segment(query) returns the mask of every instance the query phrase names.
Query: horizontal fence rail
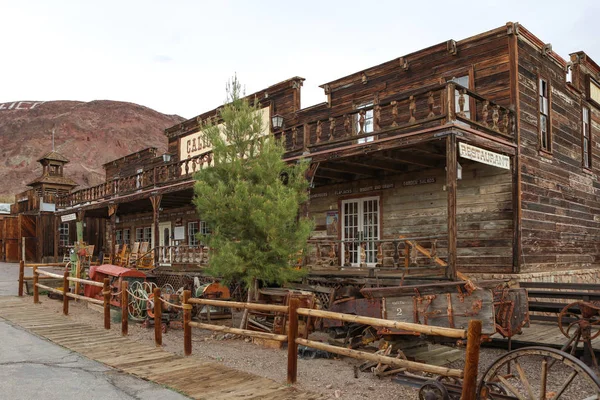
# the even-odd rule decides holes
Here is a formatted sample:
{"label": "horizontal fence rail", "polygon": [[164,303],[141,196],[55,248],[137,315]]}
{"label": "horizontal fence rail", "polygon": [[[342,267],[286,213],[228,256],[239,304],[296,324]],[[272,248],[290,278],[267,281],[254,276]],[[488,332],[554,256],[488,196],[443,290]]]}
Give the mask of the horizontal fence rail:
{"label": "horizontal fence rail", "polygon": [[[69,276],[69,272],[65,271],[62,275],[41,269],[41,266],[55,266],[47,264],[33,264],[33,298],[34,304],[39,304],[39,288],[63,296],[63,314],[68,316],[69,302],[69,298],[80,300],[103,306],[104,324],[105,329],[110,329],[110,301],[111,295],[110,282],[110,278],[105,278],[103,282],[98,282]],[[70,293],[69,282],[81,283],[102,288],[103,300],[83,296],[78,293]],[[39,283],[40,278],[61,279],[63,283],[62,289],[53,288]],[[22,281],[20,278],[19,282],[21,295],[22,295]],[[23,270],[25,266],[23,262],[20,266]],[[77,284],[76,288],[80,287]]]}
{"label": "horizontal fence rail", "polygon": [[[295,384],[297,379],[298,344],[362,360],[371,361],[394,366],[408,370],[418,371],[456,378],[463,379],[463,387],[462,400],[474,400],[475,396],[480,343],[481,339],[481,321],[475,320],[470,321],[468,330],[441,327],[427,326],[411,323],[304,308],[300,308],[300,299],[292,297],[288,306],[248,303],[206,299],[191,298],[191,292],[187,290],[183,292],[184,328],[184,355],[189,356],[192,352],[191,327],[280,341],[288,343],[288,355],[287,380],[288,384]],[[440,336],[462,340],[467,339],[466,362],[463,370],[437,366],[355,350],[334,346],[324,343],[298,337],[299,316],[334,319],[346,322],[411,331],[423,334]],[[289,324],[287,335],[281,335],[191,321],[192,304],[263,311],[273,311],[287,314]]]}

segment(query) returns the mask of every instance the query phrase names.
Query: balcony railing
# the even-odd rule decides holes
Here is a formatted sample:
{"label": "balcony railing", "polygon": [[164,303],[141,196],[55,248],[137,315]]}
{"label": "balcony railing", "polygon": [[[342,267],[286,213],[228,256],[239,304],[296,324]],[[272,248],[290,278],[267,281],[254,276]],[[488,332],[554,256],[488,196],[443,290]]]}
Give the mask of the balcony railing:
{"label": "balcony railing", "polygon": [[95,186],[79,190],[57,198],[57,208],[65,208],[80,204],[132,193],[146,189],[174,183],[178,181],[192,178],[194,173],[211,164],[212,158],[211,153],[202,155],[175,162],[159,165],[145,171],[128,176],[117,178]]}
{"label": "balcony railing", "polygon": [[290,127],[282,131],[276,132],[275,136],[283,141],[287,152],[309,152],[322,147],[330,147],[362,139],[371,138],[379,138],[396,135],[401,131],[413,130],[421,127],[434,126],[458,120],[477,130],[511,140],[514,136],[514,111],[488,100],[471,90],[452,82],[443,84],[430,86],[392,96],[369,106],[347,113]]}
{"label": "balcony railing", "polygon": [[435,236],[407,237],[401,236],[392,239],[370,240],[356,240],[312,239],[308,241],[309,248],[303,261],[306,266],[318,269],[337,269],[354,265],[365,267],[376,267],[382,270],[397,270],[409,276],[415,276],[444,275],[447,267],[447,262],[440,258],[446,251],[444,239],[446,235],[437,235]]}
{"label": "balcony railing", "polygon": [[204,246],[198,246],[181,245],[177,246],[160,246],[157,248],[158,258],[158,265],[171,265],[184,264],[198,266],[204,266],[208,265],[208,248]]}
{"label": "balcony railing", "polygon": [[[392,96],[369,106],[345,114],[332,116],[327,119],[315,120],[274,133],[275,137],[283,142],[288,154],[298,154],[355,143],[362,138],[366,143],[372,139],[394,136],[417,129],[450,123],[458,122],[473,129],[510,140],[514,139],[514,111],[488,100],[474,92],[453,82],[448,83],[430,86]],[[63,208],[137,192],[144,189],[157,187],[192,178],[194,172],[209,165],[213,159],[211,153],[198,156],[171,163],[159,165],[139,173],[111,180],[99,185],[79,190],[57,198],[57,208]]]}

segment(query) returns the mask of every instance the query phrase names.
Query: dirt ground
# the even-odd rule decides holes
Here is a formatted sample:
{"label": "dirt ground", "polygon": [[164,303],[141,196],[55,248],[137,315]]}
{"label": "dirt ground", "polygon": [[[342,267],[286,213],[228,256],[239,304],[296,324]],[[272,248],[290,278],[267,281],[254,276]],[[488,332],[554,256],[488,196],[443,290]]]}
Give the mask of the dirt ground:
{"label": "dirt ground", "polygon": [[[353,400],[366,399],[418,399],[418,389],[403,386],[393,382],[390,377],[379,379],[371,373],[361,372],[355,377],[355,366],[361,365],[361,361],[349,358],[335,358],[329,359],[318,358],[314,359],[298,359],[298,389],[322,394],[324,398]],[[229,367],[268,378],[281,383],[286,382],[287,354],[286,349],[273,349],[251,342],[250,339],[228,334],[215,333],[193,328],[193,357],[219,362]],[[68,312],[72,318],[86,324],[103,327],[103,320],[100,308],[80,301],[72,301]],[[163,335],[163,346],[165,350],[179,354],[183,354],[183,329],[170,328]],[[138,341],[154,342],[154,329],[143,327],[141,323],[129,321],[129,338]],[[495,359],[507,352],[500,349],[482,348],[480,355],[480,377]],[[41,296],[41,306],[56,314],[62,313],[62,302]],[[120,335],[120,319],[112,324],[111,329],[116,335]],[[452,362],[448,367],[463,369],[463,360]],[[239,314],[234,317],[233,326],[237,327]],[[229,320],[221,323],[229,325],[233,323]],[[539,364],[527,368],[537,369]]]}

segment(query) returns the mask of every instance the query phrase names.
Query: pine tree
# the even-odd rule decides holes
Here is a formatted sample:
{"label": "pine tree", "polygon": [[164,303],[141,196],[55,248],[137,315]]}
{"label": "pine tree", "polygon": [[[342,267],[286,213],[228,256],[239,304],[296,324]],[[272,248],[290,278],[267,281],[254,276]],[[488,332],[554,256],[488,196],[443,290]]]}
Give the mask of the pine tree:
{"label": "pine tree", "polygon": [[203,127],[203,133],[212,147],[213,165],[204,168],[197,173],[196,178],[194,203],[200,216],[210,227],[211,233],[204,238],[210,249],[208,273],[227,282],[234,280],[244,282],[251,293],[257,280],[267,284],[281,284],[300,277],[302,273],[293,266],[298,253],[304,248],[313,226],[311,221],[299,215],[300,205],[307,200],[308,183],[305,177],[307,162],[289,164],[283,161],[284,146],[271,135],[263,135],[269,128],[264,126],[258,101],[251,103],[242,96],[240,82],[234,77],[227,87],[228,100],[219,112],[219,125],[214,122]]}

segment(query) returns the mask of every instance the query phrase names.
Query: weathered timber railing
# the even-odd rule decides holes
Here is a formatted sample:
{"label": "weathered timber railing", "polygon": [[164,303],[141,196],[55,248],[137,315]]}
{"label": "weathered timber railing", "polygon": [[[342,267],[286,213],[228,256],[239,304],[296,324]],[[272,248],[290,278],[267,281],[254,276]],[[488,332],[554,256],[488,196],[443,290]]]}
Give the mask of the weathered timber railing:
{"label": "weathered timber railing", "polygon": [[[40,288],[63,296],[63,311],[64,315],[68,315],[68,303],[70,298],[82,300],[103,306],[104,322],[105,329],[110,329],[110,300],[111,294],[109,278],[105,278],[103,282],[99,282],[72,277],[65,271],[62,275],[40,269],[36,264],[33,268],[33,298],[34,304],[39,304],[39,290]],[[70,293],[69,286],[70,281],[103,288],[103,300],[83,296],[77,293]],[[40,275],[50,278],[63,280],[63,286],[62,290],[50,287],[39,283]]]}
{"label": "weathered timber railing", "polygon": [[[380,269],[400,270],[407,275],[429,274],[433,275],[441,271],[443,276],[448,263],[438,256],[438,239],[445,239],[446,235],[438,235],[414,237],[405,237],[401,235],[397,238],[374,240],[361,240],[357,239],[347,240],[321,239],[314,238],[308,240],[309,250],[304,264],[319,267],[332,268],[349,266],[352,252],[359,265],[371,264]],[[422,246],[417,241],[424,243]]]}
{"label": "weathered timber railing", "polygon": [[180,180],[190,179],[195,172],[209,165],[212,161],[212,154],[204,154],[183,160],[159,165],[145,171],[128,176],[120,177],[104,183],[91,187],[75,191],[67,195],[57,197],[57,208],[64,208],[73,206],[79,204],[131,193],[145,189],[174,183]]}
{"label": "weathered timber railing", "polygon": [[402,131],[420,127],[451,122],[458,120],[465,123],[478,130],[510,139],[514,138],[514,111],[488,100],[471,90],[452,82],[430,86],[398,94],[379,101],[375,99],[371,105],[346,113],[290,127],[275,133],[275,137],[283,141],[286,152],[300,151],[305,152],[324,146],[330,147],[360,140],[368,142],[374,139],[395,135]]}
{"label": "weathered timber railing", "polygon": [[189,264],[206,265],[208,264],[209,254],[208,248],[204,246],[198,246],[181,245],[177,246],[158,246],[158,265],[171,264]]}
{"label": "weathered timber railing", "polygon": [[[187,290],[183,294],[184,328],[184,355],[189,356],[192,352],[192,327],[280,341],[288,343],[288,355],[287,380],[288,384],[296,384],[297,378],[298,344],[350,357],[399,367],[408,370],[426,372],[456,378],[463,379],[462,400],[475,400],[482,323],[478,320],[471,320],[468,330],[432,326],[375,318],[304,308],[300,308],[300,299],[291,297],[289,306],[234,302],[216,300],[191,298],[191,292]],[[298,326],[299,316],[334,319],[342,321],[416,332],[421,334],[442,336],[454,339],[462,340],[467,339],[466,362],[463,370],[431,365],[339,347],[299,337]],[[221,307],[248,309],[263,311],[273,311],[287,314],[289,322],[287,335],[281,335],[234,328],[191,321],[192,304],[210,305]]]}
{"label": "weathered timber railing", "polygon": [[[21,260],[19,264],[18,291],[18,296],[23,297],[23,288],[26,281],[34,281],[34,275],[29,276],[25,276],[25,268],[28,267],[32,268],[37,267],[65,267],[67,263],[45,263],[47,264],[39,263],[33,263],[27,264]],[[38,279],[56,279],[47,276],[43,276]]]}

